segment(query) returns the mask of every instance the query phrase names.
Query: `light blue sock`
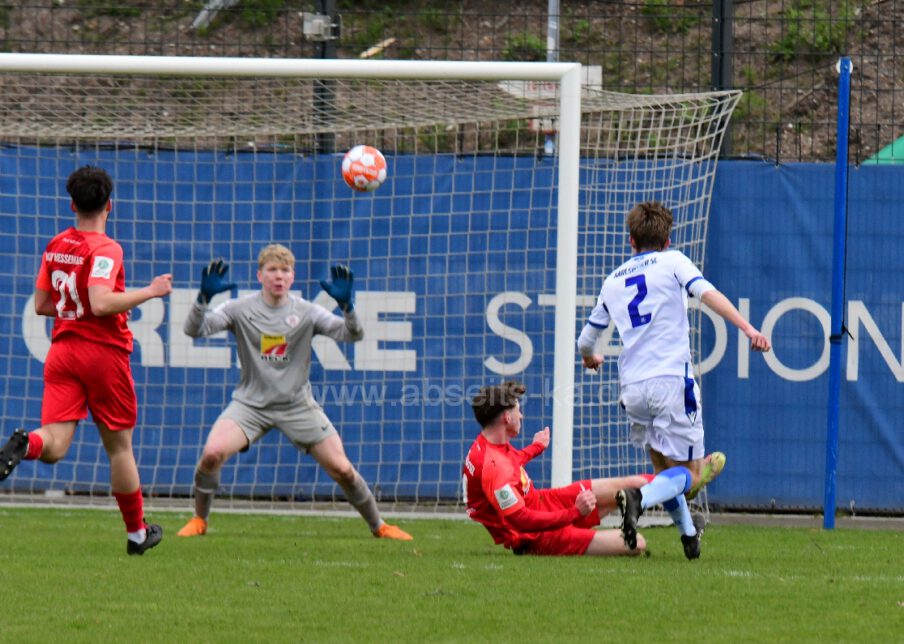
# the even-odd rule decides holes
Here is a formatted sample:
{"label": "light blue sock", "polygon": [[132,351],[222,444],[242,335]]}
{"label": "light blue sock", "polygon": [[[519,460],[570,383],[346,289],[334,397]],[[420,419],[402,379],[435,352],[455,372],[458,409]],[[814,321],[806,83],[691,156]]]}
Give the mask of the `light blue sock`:
{"label": "light blue sock", "polygon": [[644,510],[684,494],[690,489],[692,478],[690,471],[685,466],[677,466],[665,470],[660,473],[649,483],[640,488],[642,495],[642,501],[641,505]]}
{"label": "light blue sock", "polygon": [[666,501],[662,504],[683,536],[693,536],[697,533],[684,495],[680,494],[672,499]]}

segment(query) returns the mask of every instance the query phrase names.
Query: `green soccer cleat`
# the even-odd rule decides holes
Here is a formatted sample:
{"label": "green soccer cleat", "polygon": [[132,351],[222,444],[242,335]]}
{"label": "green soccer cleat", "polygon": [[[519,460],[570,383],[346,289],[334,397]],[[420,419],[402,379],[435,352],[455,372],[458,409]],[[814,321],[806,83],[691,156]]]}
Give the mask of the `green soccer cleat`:
{"label": "green soccer cleat", "polygon": [[711,482],[721,473],[724,468],[726,460],[725,454],[721,452],[713,452],[705,457],[699,482],[691,488],[685,496],[688,501],[694,499],[703,487]]}

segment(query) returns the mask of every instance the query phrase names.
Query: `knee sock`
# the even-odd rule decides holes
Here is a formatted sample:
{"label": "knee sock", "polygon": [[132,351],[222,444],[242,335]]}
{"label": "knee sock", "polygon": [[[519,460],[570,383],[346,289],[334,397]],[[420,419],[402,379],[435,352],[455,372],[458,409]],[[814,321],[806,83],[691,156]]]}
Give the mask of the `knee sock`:
{"label": "knee sock", "polygon": [[672,499],[663,502],[662,505],[669,514],[681,534],[685,536],[694,536],[696,531],[684,494],[680,494]]}
{"label": "knee sock", "polygon": [[684,494],[690,489],[692,478],[690,471],[685,466],[677,466],[662,471],[649,483],[640,488],[642,495],[642,509],[647,509],[668,500]]}
{"label": "knee sock", "polygon": [[220,478],[220,471],[210,474],[204,473],[200,469],[196,469],[194,481],[195,515],[206,521],[209,516],[214,496],[219,486]]}
{"label": "knee sock", "polygon": [[117,502],[127,530],[131,540],[133,533],[140,538],[132,539],[140,542],[144,540],[144,535],[139,533],[143,532],[145,528],[143,510],[143,496],[140,487],[132,493],[120,493],[114,492],[113,495]]}
{"label": "knee sock", "polygon": [[371,531],[375,531],[383,522],[378,509],[375,498],[360,474],[356,472],[353,480],[351,484],[340,484],[350,504],[353,505],[362,517],[367,523]]}
{"label": "knee sock", "polygon": [[34,460],[39,458],[43,450],[44,440],[35,432],[30,432],[28,435],[28,447],[24,459],[27,460]]}

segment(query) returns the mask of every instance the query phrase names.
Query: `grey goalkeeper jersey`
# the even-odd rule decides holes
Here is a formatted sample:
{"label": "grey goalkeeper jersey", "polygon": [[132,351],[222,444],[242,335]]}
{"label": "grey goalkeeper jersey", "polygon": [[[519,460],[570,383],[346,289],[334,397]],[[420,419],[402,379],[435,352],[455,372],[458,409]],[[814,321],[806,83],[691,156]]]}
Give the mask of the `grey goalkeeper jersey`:
{"label": "grey goalkeeper jersey", "polygon": [[287,304],[277,307],[270,307],[259,292],[242,298],[229,300],[213,310],[195,301],[182,328],[187,335],[194,338],[208,336],[228,329],[235,336],[241,367],[241,380],[233,393],[233,399],[256,408],[275,406],[280,407],[295,405],[318,406],[312,395],[309,379],[313,335],[321,334],[338,341],[353,342],[363,339],[364,332],[354,311],[344,318],[334,315],[323,307],[290,294]]}

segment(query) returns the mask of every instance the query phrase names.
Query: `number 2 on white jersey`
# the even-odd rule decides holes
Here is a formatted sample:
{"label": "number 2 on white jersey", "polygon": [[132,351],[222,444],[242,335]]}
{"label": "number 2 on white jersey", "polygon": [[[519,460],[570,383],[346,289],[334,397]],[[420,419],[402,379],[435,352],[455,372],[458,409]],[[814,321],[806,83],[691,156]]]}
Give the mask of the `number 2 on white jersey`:
{"label": "number 2 on white jersey", "polygon": [[[62,319],[76,319],[81,318],[84,314],[84,308],[78,295],[76,283],[76,276],[75,272],[68,273],[58,270],[54,270],[51,277],[52,286],[55,291],[59,292],[60,298],[56,305],[57,316]],[[67,310],[70,296],[76,307],[76,311]]]}
{"label": "number 2 on white jersey", "polygon": [[642,274],[625,279],[625,287],[636,287],[637,291],[635,296],[627,306],[631,322],[634,328],[648,324],[652,318],[652,313],[641,314],[639,310],[639,306],[648,293],[644,275]]}

